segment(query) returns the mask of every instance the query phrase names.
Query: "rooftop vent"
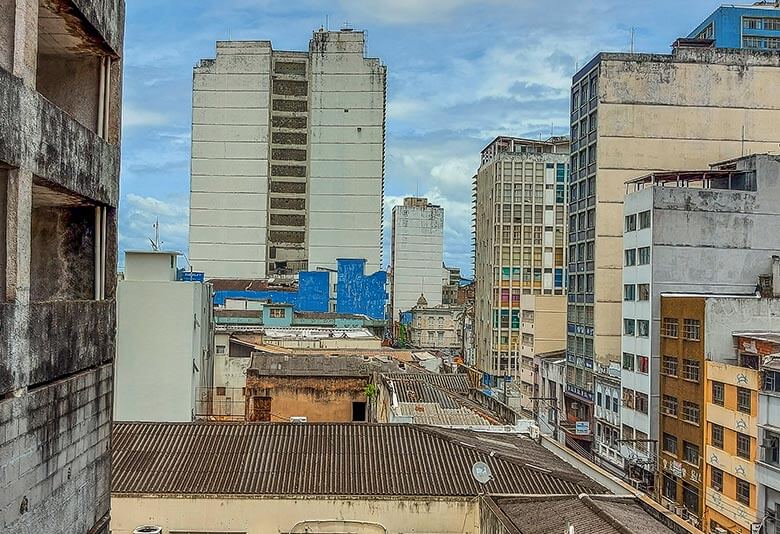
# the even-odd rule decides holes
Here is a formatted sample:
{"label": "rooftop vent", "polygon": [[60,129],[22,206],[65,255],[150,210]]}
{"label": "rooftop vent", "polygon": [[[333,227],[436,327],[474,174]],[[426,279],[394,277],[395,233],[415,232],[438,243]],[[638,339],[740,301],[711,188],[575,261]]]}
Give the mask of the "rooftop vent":
{"label": "rooftop vent", "polygon": [[133,530],[133,534],[162,534],[163,532],[162,528],[158,526],[144,525],[146,526],[140,526]]}
{"label": "rooftop vent", "polygon": [[714,48],[715,40],[713,39],[684,38],[678,38],[672,45],[673,50],[681,48]]}

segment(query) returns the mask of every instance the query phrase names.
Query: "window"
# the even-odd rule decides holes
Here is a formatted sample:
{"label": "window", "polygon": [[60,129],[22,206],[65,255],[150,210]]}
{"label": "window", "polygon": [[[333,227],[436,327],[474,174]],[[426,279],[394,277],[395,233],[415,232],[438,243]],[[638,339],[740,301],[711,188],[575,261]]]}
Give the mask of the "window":
{"label": "window", "polygon": [[736,448],[738,456],[745,459],[750,460],[750,445],[751,439],[749,435],[738,432],[736,432]]}
{"label": "window", "polygon": [[270,311],[270,317],[273,318],[285,318],[285,309],[283,308],[271,308]]}
{"label": "window", "polygon": [[741,503],[750,506],[750,484],[746,481],[737,478],[736,493],[736,500]]}
{"label": "window", "polygon": [[662,325],[661,334],[663,337],[676,338],[678,337],[678,320],[675,318],[668,318],[664,317],[662,321]]}
{"label": "window", "polygon": [[763,462],[768,463],[774,466],[778,466],[780,463],[780,440],[776,434],[765,431],[763,436],[762,445],[763,453],[761,458]]}
{"label": "window", "polygon": [[632,390],[624,387],[623,392],[623,406],[630,409],[634,409],[634,404],[635,392]]}
{"label": "window", "polygon": [[780,372],[765,370],[764,373],[763,386],[763,390],[769,392],[773,392],[780,393]]}
{"label": "window", "polygon": [[633,284],[624,284],[624,301],[634,301],[636,296],[636,286]]}
{"label": "window", "polygon": [[724,428],[720,425],[712,423],[711,426],[711,444],[716,447],[720,449],[724,449]]}
{"label": "window", "polygon": [[633,371],[634,369],[634,362],[635,358],[633,353],[623,353],[623,361],[622,368],[626,370]]}
{"label": "window", "polygon": [[667,375],[676,377],[677,375],[678,361],[676,357],[670,356],[663,356],[663,373]]}
{"label": "window", "polygon": [[683,420],[698,425],[700,420],[700,408],[698,404],[693,402],[687,401],[683,401]]}
{"label": "window", "polygon": [[651,215],[649,210],[638,213],[640,214],[638,215],[639,225],[639,229],[645,229],[650,227],[650,223]]}
{"label": "window", "polygon": [[717,405],[724,406],[724,385],[722,382],[714,381],[712,383],[712,402]]}
{"label": "window", "polygon": [[710,484],[713,489],[719,492],[723,492],[723,474],[724,474],[722,470],[712,466],[711,471],[711,482]]}
{"label": "window", "polygon": [[636,265],[636,249],[628,249],[624,251],[625,257],[625,265],[628,266],[632,266]]}
{"label": "window", "polygon": [[636,229],[636,214],[632,214],[632,215],[625,216],[625,231],[628,232],[635,231]]}
{"label": "window", "polygon": [[672,416],[677,417],[678,413],[678,400],[675,396],[663,395],[662,402],[662,410],[664,414]]}
{"label": "window", "polygon": [[683,339],[697,341],[700,339],[700,321],[695,319],[684,319]]}
{"label": "window", "polygon": [[216,345],[216,354],[225,354],[226,350],[226,346],[224,345]]}
{"label": "window", "polygon": [[226,394],[226,387],[217,387],[216,390],[216,394],[219,396],[225,396]]}
{"label": "window", "polygon": [[694,465],[698,466],[699,460],[699,448],[697,445],[690,443],[686,441],[683,441],[683,457],[684,461]]}
{"label": "window", "polygon": [[640,392],[635,392],[635,410],[640,412],[647,415],[649,409],[648,402],[648,395]]}
{"label": "window", "polygon": [[698,488],[684,481],[682,485],[683,499],[683,504],[687,510],[697,516],[699,515],[699,495]]}
{"label": "window", "polygon": [[649,320],[637,320],[638,336],[643,337],[649,337]]}
{"label": "window", "polygon": [[696,360],[683,359],[683,365],[682,378],[688,380],[696,382],[700,381],[699,380],[700,368],[700,362]]}
{"label": "window", "polygon": [[635,320],[633,319],[624,319],[624,334],[628,336],[634,336],[635,334]]}
{"label": "window", "polygon": [[751,410],[751,391],[745,388],[739,387],[737,389],[737,410],[744,413],[750,414]]}
{"label": "window", "polygon": [[637,355],[637,365],[636,370],[640,373],[647,374],[649,366],[649,358],[646,356]]}
{"label": "window", "polygon": [[675,456],[677,455],[677,446],[678,444],[676,436],[664,432],[663,437],[663,450]]}
{"label": "window", "polygon": [[638,249],[638,265],[646,265],[650,263],[650,247],[642,247]]}
{"label": "window", "polygon": [[671,474],[663,473],[663,496],[670,500],[676,502],[677,498],[677,477]]}
{"label": "window", "polygon": [[643,301],[649,300],[650,292],[650,284],[638,284],[638,300]]}

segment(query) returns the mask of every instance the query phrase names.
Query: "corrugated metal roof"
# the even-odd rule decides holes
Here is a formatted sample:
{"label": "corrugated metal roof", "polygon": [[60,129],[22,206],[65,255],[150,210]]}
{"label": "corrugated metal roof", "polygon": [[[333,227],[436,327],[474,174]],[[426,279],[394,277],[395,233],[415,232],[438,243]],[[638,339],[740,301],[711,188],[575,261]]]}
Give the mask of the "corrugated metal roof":
{"label": "corrugated metal roof", "polygon": [[523,534],[547,534],[553,532],[564,532],[570,524],[578,534],[657,534],[672,533],[673,531],[655,518],[643,507],[638,499],[593,495],[595,496],[535,497],[489,497],[489,507],[495,512],[496,506],[500,511],[503,522],[508,522]]}
{"label": "corrugated metal roof", "polygon": [[468,375],[463,373],[438,374],[436,373],[402,373],[400,374],[386,374],[385,377],[394,380],[408,380],[413,379],[425,382],[447,390],[462,394],[468,394],[469,388]]}
{"label": "corrugated metal roof", "polygon": [[[604,491],[601,487],[578,473],[551,453],[527,438],[502,436],[495,442],[473,432],[403,424],[327,423],[292,424],[280,423],[204,423],[114,423],[112,444],[113,474],[112,492],[126,494],[251,494],[255,495],[430,496],[475,496],[479,493],[573,494]],[[490,465],[494,479],[482,486],[473,479],[470,469],[477,460]]]}

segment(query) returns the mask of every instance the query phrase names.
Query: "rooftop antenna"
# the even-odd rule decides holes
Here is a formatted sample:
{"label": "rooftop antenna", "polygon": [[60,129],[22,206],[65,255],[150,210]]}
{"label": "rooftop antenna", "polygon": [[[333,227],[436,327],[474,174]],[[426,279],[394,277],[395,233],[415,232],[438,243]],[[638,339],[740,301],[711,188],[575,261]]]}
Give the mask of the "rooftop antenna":
{"label": "rooftop antenna", "polygon": [[156,252],[160,250],[160,246],[162,243],[160,240],[160,233],[159,218],[156,218],[156,222],[152,225],[155,229],[155,238],[153,239],[149,238],[151,244],[152,250]]}

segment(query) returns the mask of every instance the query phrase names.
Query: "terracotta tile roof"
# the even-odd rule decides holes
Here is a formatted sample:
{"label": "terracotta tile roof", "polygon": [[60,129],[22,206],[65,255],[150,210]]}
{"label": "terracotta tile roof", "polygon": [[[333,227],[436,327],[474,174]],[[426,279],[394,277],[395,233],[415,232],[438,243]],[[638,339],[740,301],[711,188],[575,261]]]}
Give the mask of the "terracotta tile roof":
{"label": "terracotta tile roof", "polygon": [[289,285],[283,285],[269,284],[267,280],[235,279],[209,279],[214,291],[266,291],[270,290],[275,291],[286,291],[290,292],[297,291],[297,283],[293,283]]}
{"label": "terracotta tile roof", "polygon": [[554,532],[565,532],[568,525],[573,525],[576,534],[662,534],[675,532],[656,518],[637,499],[592,495],[540,497],[489,497],[488,506],[499,519],[508,527],[515,527],[509,532],[522,532],[522,534],[546,534]]}
{"label": "terracotta tile roof", "polygon": [[[475,496],[481,493],[563,494],[600,493],[604,490],[531,440],[523,437],[503,435],[494,440],[494,435],[406,424],[330,423],[114,423],[112,436],[113,492],[119,494],[201,494],[399,496]],[[493,479],[483,487],[472,478],[471,469],[475,461],[485,461],[492,469]]]}

